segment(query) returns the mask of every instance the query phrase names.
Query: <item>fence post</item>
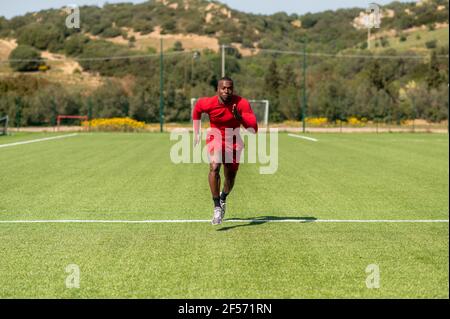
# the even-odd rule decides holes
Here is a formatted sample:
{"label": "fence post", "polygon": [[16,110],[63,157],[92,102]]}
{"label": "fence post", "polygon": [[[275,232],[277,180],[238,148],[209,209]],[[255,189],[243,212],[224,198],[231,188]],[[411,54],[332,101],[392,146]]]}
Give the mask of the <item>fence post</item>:
{"label": "fence post", "polygon": [[164,82],[163,84],[164,78],[164,70],[163,61],[164,63],[163,54],[163,38],[161,38],[160,41],[160,130],[161,134],[163,132],[164,114]]}
{"label": "fence post", "polygon": [[306,93],[307,95],[306,82],[306,71],[307,65],[306,52],[306,48],[307,42],[305,37],[303,40],[303,90],[303,98],[302,117],[302,130],[304,134],[306,131],[306,114],[307,100]]}

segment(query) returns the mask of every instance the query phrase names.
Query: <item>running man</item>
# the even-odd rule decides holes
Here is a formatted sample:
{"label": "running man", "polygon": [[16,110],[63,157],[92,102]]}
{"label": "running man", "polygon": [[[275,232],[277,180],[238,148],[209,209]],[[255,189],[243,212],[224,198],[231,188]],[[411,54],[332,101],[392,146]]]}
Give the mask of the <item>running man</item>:
{"label": "running man", "polygon": [[[232,78],[225,77],[219,80],[217,94],[216,96],[203,98],[199,99],[195,106],[193,111],[194,131],[194,145],[198,144],[200,139],[199,135],[201,114],[204,113],[209,114],[211,130],[207,135],[206,140],[210,162],[210,167],[208,179],[214,203],[214,213],[212,221],[212,225],[218,225],[222,223],[225,214],[227,197],[233,188],[239,165],[240,156],[244,146],[240,133],[235,131],[231,135],[236,128],[238,131],[241,125],[251,132],[256,134],[258,130],[257,120],[248,101],[241,97],[233,94],[234,90]],[[220,192],[221,181],[220,170],[222,162],[224,166],[224,174],[225,180],[222,192]]]}

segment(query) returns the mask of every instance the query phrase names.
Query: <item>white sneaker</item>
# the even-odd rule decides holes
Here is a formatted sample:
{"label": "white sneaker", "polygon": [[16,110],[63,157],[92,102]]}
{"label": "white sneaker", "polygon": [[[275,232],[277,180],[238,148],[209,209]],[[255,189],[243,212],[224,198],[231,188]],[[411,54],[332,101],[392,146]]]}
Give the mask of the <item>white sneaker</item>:
{"label": "white sneaker", "polygon": [[226,201],[223,201],[221,198],[220,200],[220,205],[222,209],[222,218],[223,220],[225,215],[226,209]]}
{"label": "white sneaker", "polygon": [[212,221],[212,225],[218,225],[222,223],[222,216],[223,212],[222,208],[218,207],[217,206],[214,210],[214,213]]}

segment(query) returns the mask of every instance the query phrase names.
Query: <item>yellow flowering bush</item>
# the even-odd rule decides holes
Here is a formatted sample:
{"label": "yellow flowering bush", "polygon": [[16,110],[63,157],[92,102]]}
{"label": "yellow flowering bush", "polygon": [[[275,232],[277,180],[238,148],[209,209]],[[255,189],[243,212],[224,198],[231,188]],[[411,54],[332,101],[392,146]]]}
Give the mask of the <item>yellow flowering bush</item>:
{"label": "yellow flowering bush", "polygon": [[320,118],[307,118],[306,121],[307,124],[320,126],[328,124],[328,119],[323,117],[318,117]]}
{"label": "yellow flowering bush", "polygon": [[89,121],[85,121],[81,124],[91,128],[91,130],[102,131],[114,131],[131,132],[143,130],[145,127],[145,123],[134,120],[130,118],[111,118],[107,119],[103,118],[95,119]]}
{"label": "yellow flowering bush", "polygon": [[301,121],[300,121],[287,120],[282,123],[282,126],[293,127],[299,127],[301,125]]}
{"label": "yellow flowering bush", "polygon": [[369,119],[362,117],[364,118],[359,119],[355,117],[351,117],[347,119],[348,124],[354,126],[363,126],[367,124],[368,120]]}

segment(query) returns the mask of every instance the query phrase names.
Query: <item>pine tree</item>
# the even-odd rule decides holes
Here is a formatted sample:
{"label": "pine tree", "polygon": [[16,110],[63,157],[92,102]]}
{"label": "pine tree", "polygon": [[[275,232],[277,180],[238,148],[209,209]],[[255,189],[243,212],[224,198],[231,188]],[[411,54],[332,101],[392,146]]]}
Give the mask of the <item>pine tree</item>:
{"label": "pine tree", "polygon": [[378,61],[375,61],[370,65],[368,73],[370,81],[374,87],[378,90],[380,90],[384,88],[384,81],[380,65]]}
{"label": "pine tree", "polygon": [[443,80],[443,79],[439,71],[439,65],[436,52],[434,51],[432,54],[427,74],[426,79],[426,81],[428,85],[428,89],[437,88],[442,84]]}
{"label": "pine tree", "polygon": [[278,70],[277,62],[273,59],[267,71],[264,81],[264,91],[262,96],[270,100],[271,107],[270,116],[271,121],[281,121],[281,115],[279,111],[279,92],[281,83],[281,79]]}
{"label": "pine tree", "polygon": [[294,72],[292,67],[289,65],[287,65],[284,70],[283,79],[283,86],[286,87],[292,86],[293,87],[297,87],[296,78],[296,76]]}
{"label": "pine tree", "polygon": [[265,77],[265,91],[271,95],[277,97],[278,97],[279,93],[279,90],[281,82],[280,76],[278,72],[278,68],[277,64],[275,60],[272,60]]}

